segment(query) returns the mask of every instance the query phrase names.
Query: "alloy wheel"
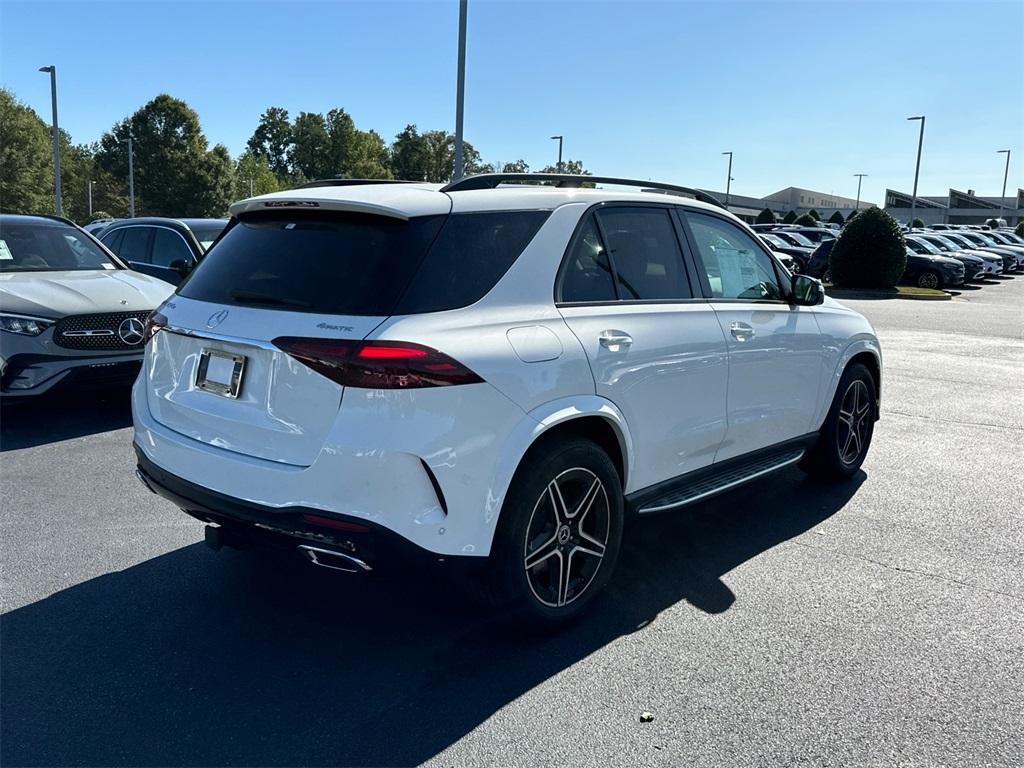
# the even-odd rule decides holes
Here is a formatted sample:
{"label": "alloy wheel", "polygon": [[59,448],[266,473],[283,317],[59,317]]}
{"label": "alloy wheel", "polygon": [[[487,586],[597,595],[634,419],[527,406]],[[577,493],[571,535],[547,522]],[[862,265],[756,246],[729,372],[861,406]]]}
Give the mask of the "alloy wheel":
{"label": "alloy wheel", "polygon": [[939,276],[932,272],[923,272],[918,279],[918,287],[925,288],[936,289],[939,287],[940,281]]}
{"label": "alloy wheel", "polygon": [[837,446],[842,463],[848,465],[853,464],[861,455],[864,449],[870,423],[871,411],[870,395],[867,387],[863,380],[857,378],[849,386],[844,394],[838,415],[838,423],[836,432]]}
{"label": "alloy wheel", "polygon": [[562,472],[548,484],[534,505],[526,532],[523,561],[529,587],[538,601],[547,606],[558,608],[568,605],[585,593],[599,571],[606,552],[611,525],[610,504],[604,484],[592,471],[582,467],[575,467]]}

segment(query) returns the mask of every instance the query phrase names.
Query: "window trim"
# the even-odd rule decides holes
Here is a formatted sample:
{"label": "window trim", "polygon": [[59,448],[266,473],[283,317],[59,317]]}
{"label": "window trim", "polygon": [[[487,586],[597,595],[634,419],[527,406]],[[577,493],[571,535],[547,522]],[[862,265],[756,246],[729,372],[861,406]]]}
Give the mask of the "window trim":
{"label": "window trim", "polygon": [[[688,245],[680,236],[680,231],[673,210],[681,206],[670,203],[639,202],[613,200],[599,202],[588,207],[580,217],[563,253],[555,279],[553,289],[553,302],[556,308],[632,305],[657,305],[695,303],[707,303],[706,297],[698,295],[700,285],[695,279],[688,257]],[[665,299],[619,299],[618,276],[617,269],[607,242],[607,238],[597,213],[601,210],[612,208],[642,208],[654,208],[666,211],[673,229],[682,260],[683,273],[693,295],[689,298]],[[594,217],[595,225],[608,257],[616,298],[611,300],[581,301],[565,301],[561,299],[563,282],[568,269],[570,257],[590,215]]]}
{"label": "window trim", "polygon": [[[151,250],[153,238],[152,232],[146,232],[146,242],[144,250],[146,259],[142,261],[137,260],[133,263],[137,263],[151,265]],[[127,225],[120,227],[113,231],[120,231],[124,232],[122,240],[128,235],[126,230],[133,229],[145,229],[149,230],[153,228],[151,225],[138,224],[136,225]],[[129,266],[132,262],[127,259],[123,259]]]}
{"label": "window trim", "polygon": [[717,303],[729,303],[785,305],[791,309],[793,305],[790,284],[781,277],[780,266],[774,256],[757,237],[754,231],[747,232],[740,227],[752,240],[759,249],[767,256],[775,274],[783,299],[750,299],[715,297],[712,292],[706,269],[688,218],[688,213],[697,213],[718,219],[735,227],[737,223],[712,211],[689,209],[685,206],[676,206],[686,235],[690,243],[698,267],[697,271],[701,288],[707,301]]}
{"label": "window trim", "polygon": [[[172,227],[161,224],[126,224],[117,227],[109,232],[104,232],[105,235],[130,229],[139,229],[139,228],[152,230],[161,229],[173,232],[185,243],[186,247],[191,255],[192,267],[198,263],[199,258],[196,254],[196,249],[191,245],[186,237],[178,230]],[[168,269],[170,267],[161,267],[152,263],[152,248],[155,238],[154,232],[150,232],[148,241],[147,250],[148,261],[142,262],[152,266]]]}

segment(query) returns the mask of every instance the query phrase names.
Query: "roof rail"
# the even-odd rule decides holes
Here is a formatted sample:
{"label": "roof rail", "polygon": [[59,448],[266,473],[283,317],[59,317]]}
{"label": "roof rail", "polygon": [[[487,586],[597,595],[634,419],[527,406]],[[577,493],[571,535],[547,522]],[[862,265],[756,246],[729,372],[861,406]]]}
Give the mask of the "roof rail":
{"label": "roof rail", "polygon": [[325,187],[355,186],[360,185],[397,184],[415,183],[415,182],[404,180],[380,179],[322,179],[304,183],[292,189],[305,189]]}
{"label": "roof rail", "polygon": [[578,188],[587,183],[613,184],[680,193],[694,198],[699,201],[725,208],[721,201],[712,195],[697,189],[658,182],[612,177],[569,174],[527,173],[487,173],[462,178],[441,188],[440,192],[493,189],[504,183],[527,182],[554,182],[554,186],[561,188]]}

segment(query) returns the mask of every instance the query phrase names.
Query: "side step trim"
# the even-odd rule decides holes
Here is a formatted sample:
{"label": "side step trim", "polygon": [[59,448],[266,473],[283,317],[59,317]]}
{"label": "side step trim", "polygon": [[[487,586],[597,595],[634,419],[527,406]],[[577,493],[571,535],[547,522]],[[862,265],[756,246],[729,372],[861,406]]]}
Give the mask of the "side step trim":
{"label": "side step trim", "polygon": [[649,514],[679,508],[736,487],[800,461],[806,451],[801,448],[747,466],[742,474],[737,475],[737,469],[726,473],[717,479],[713,477],[693,484],[686,492],[671,494],[659,499],[655,499],[638,509],[638,514]]}

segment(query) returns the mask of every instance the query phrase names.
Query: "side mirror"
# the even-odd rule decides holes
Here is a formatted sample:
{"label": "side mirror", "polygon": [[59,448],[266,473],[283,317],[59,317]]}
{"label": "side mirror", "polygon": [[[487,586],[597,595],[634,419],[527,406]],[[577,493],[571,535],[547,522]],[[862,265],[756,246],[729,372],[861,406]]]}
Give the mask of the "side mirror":
{"label": "side mirror", "polygon": [[174,259],[168,266],[169,268],[184,277],[186,275],[192,270],[192,262],[185,259]]}
{"label": "side mirror", "polygon": [[822,304],[824,299],[825,293],[822,283],[816,279],[804,274],[794,274],[791,279],[791,287],[794,303],[798,305],[813,306]]}

